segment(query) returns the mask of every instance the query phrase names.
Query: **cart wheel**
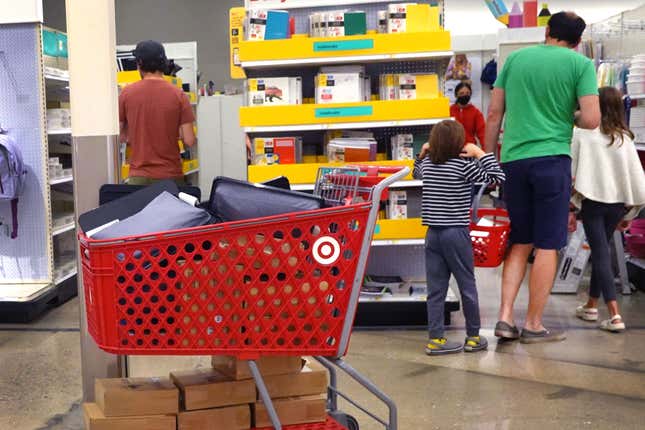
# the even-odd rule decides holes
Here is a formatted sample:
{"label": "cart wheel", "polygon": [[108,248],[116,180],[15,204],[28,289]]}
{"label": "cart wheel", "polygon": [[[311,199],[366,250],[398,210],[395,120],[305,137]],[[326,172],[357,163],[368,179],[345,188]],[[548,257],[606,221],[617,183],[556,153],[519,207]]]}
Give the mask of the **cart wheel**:
{"label": "cart wheel", "polygon": [[353,416],[347,415],[346,414],[347,425],[347,429],[350,430],[359,430],[359,425],[357,421]]}

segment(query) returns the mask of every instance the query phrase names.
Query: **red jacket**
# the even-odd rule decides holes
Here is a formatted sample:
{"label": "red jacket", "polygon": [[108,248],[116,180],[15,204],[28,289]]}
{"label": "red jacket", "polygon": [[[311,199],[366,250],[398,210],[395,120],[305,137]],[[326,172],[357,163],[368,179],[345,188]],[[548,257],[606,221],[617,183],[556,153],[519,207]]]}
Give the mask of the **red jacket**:
{"label": "red jacket", "polygon": [[479,138],[479,145],[483,147],[485,144],[485,130],[486,126],[484,116],[474,105],[470,104],[464,107],[457,104],[451,105],[450,113],[453,118],[464,126],[466,135],[466,143],[472,143],[477,144],[475,137]]}

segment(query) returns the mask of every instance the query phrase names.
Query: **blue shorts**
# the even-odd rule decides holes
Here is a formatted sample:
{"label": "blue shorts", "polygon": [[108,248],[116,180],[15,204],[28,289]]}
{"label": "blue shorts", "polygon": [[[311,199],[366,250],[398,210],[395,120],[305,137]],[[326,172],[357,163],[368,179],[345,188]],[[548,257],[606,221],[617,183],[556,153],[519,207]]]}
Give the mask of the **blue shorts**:
{"label": "blue shorts", "polygon": [[533,244],[537,249],[558,250],[563,248],[567,245],[568,229],[568,215],[572,184],[571,169],[571,159],[567,156],[553,156],[527,159],[504,163],[502,167],[506,175],[506,182],[504,188],[504,197],[511,221],[511,231],[510,240],[512,244]]}

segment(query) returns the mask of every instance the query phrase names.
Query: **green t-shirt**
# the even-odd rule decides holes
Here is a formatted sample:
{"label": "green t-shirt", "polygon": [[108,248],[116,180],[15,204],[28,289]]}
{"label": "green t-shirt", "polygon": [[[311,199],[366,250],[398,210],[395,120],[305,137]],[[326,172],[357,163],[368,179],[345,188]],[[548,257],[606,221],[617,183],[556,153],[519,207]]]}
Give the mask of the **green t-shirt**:
{"label": "green t-shirt", "polygon": [[563,155],[570,156],[570,147],[572,138],[574,115],[578,99],[583,96],[599,94],[594,64],[589,59],[570,49],[549,45],[538,45],[513,52],[508,58],[494,86],[505,90],[506,112],[502,150],[502,162],[510,162],[530,158]]}

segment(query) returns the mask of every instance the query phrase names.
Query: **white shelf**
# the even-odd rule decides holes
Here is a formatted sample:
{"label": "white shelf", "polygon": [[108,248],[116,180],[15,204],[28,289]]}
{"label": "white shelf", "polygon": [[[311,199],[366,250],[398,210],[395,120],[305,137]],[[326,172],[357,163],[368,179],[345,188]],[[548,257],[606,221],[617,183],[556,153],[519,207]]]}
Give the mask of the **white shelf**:
{"label": "white shelf", "polygon": [[193,174],[198,173],[200,169],[199,168],[195,168],[197,169],[190,170],[184,173],[184,176],[192,175]]}
{"label": "white shelf", "polygon": [[272,60],[252,61],[242,62],[241,67],[246,69],[274,67],[279,66],[323,65],[327,64],[350,63],[361,62],[359,63],[374,62],[380,62],[398,60],[416,60],[436,58],[451,58],[455,53],[451,51],[429,51],[427,52],[404,53],[394,54],[382,54],[362,55],[314,58],[306,58],[282,60]]}
{"label": "white shelf", "polygon": [[[423,186],[423,182],[419,180],[410,180],[408,181],[399,181],[392,184],[389,188],[393,188],[397,189],[404,188],[418,188]],[[316,185],[312,184],[295,184],[290,187],[292,191],[313,191]]]}
{"label": "white shelf", "polygon": [[645,94],[641,94],[631,95],[632,94],[628,95],[632,100],[641,100],[645,99]]}
{"label": "white shelf", "polygon": [[71,135],[72,133],[72,129],[70,128],[66,129],[64,129],[48,130],[48,135]]}
{"label": "white shelf", "polygon": [[437,124],[445,120],[450,120],[453,118],[435,118],[433,119],[405,120],[406,121],[383,121],[361,122],[338,123],[322,124],[290,125],[284,126],[249,127],[245,127],[244,130],[247,133],[261,133],[291,131],[305,131],[328,130],[353,129],[376,128],[403,127],[431,125]]}
{"label": "white shelf", "polygon": [[52,236],[57,236],[67,232],[75,229],[77,225],[73,222],[68,224],[67,224],[53,229],[52,234]]}
{"label": "white shelf", "polygon": [[73,180],[73,176],[66,176],[68,177],[64,177],[55,179],[50,179],[49,183],[50,185],[54,185],[66,183],[74,181]]}
{"label": "white shelf", "polygon": [[425,244],[425,239],[401,239],[399,240],[376,240],[372,241],[372,246],[420,246]]}
{"label": "white shelf", "polygon": [[70,271],[64,275],[60,277],[55,280],[55,285],[59,285],[69,279],[77,275],[77,270],[75,267],[74,269]]}
{"label": "white shelf", "polygon": [[245,0],[245,7],[247,10],[268,9],[276,8],[281,10],[301,8],[328,7],[327,6],[331,7],[351,5],[371,4],[378,3],[391,3],[393,0],[310,0],[306,1],[300,0],[263,0],[259,1]]}
{"label": "white shelf", "polygon": [[53,284],[45,283],[25,283],[23,284],[0,284],[0,302],[28,302],[34,300],[51,289]]}

